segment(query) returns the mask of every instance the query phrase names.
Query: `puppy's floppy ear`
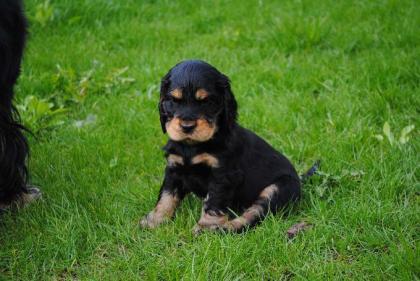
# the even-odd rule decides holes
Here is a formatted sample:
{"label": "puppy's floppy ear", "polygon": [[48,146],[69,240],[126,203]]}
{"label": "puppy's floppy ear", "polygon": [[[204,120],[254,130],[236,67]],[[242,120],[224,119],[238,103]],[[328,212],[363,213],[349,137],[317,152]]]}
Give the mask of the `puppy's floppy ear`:
{"label": "puppy's floppy ear", "polygon": [[229,78],[223,74],[221,74],[220,77],[219,84],[223,92],[224,112],[225,121],[228,129],[232,128],[236,121],[237,115],[237,103],[235,98],[231,89],[230,82]]}
{"label": "puppy's floppy ear", "polygon": [[170,82],[170,72],[169,72],[162,78],[160,88],[160,98],[158,106],[160,117],[161,126],[163,133],[166,133],[166,125],[165,127],[168,117],[167,113],[165,110],[163,104],[164,97],[168,90],[169,90]]}

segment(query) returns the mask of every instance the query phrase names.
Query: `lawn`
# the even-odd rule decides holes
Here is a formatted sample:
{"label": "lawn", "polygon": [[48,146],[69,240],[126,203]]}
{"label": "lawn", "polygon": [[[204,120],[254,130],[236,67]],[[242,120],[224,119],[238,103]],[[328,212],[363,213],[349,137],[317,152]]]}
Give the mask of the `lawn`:
{"label": "lawn", "polygon": [[[31,23],[30,36],[16,93],[23,120],[34,134],[29,136],[31,148],[30,166],[32,183],[41,187],[44,195],[42,200],[16,213],[7,213],[0,217],[0,280],[346,280],[418,280],[420,276],[419,118],[420,100],[420,4],[416,0],[386,1],[197,1],[75,0],[26,0],[26,10]],[[137,221],[154,206],[165,164],[161,148],[168,137],[161,132],[157,109],[160,78],[176,63],[190,57],[208,61],[230,77],[239,106],[240,123],[256,132],[289,158],[301,173],[317,159],[322,159],[321,172],[303,187],[303,199],[286,213],[268,217],[260,226],[243,234],[221,234],[207,233],[195,238],[191,231],[200,214],[201,203],[193,196],[184,201],[174,221],[152,231],[139,229]],[[302,220],[311,223],[313,227],[291,239],[286,238],[286,230]]]}

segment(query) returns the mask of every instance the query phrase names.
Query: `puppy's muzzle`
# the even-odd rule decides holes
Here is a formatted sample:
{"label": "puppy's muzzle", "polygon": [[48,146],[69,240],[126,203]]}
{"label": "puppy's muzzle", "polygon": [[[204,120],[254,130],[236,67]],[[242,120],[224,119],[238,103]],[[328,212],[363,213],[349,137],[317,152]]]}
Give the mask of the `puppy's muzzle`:
{"label": "puppy's muzzle", "polygon": [[187,134],[192,133],[194,129],[195,129],[197,125],[197,121],[189,120],[181,120],[180,124],[180,128],[181,126],[183,132]]}

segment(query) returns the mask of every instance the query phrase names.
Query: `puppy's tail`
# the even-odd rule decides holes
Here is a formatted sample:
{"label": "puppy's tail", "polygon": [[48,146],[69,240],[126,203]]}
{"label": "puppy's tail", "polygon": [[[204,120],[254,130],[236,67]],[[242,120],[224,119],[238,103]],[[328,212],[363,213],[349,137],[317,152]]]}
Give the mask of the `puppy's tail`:
{"label": "puppy's tail", "polygon": [[302,185],[303,184],[305,184],[309,178],[315,174],[316,174],[319,169],[321,162],[320,160],[316,160],[312,167],[303,174],[300,177]]}

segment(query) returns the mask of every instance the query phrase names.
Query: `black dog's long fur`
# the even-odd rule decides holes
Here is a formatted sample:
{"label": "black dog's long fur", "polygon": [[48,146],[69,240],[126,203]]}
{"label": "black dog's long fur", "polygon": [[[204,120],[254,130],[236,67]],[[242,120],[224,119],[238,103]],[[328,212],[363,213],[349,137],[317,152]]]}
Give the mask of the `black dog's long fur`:
{"label": "black dog's long fur", "polygon": [[[231,89],[229,79],[212,66],[202,61],[193,60],[183,62],[172,68],[162,80],[159,107],[161,124],[164,132],[168,132],[170,139],[164,148],[168,162],[157,205],[141,222],[142,226],[153,228],[173,215],[175,208],[185,195],[191,192],[204,199],[202,216],[196,227],[196,231],[206,228],[240,231],[259,222],[269,211],[274,212],[300,197],[300,179],[291,163],[260,137],[239,125],[236,120],[237,114],[237,104]],[[194,139],[194,130],[199,130],[200,117],[205,128],[215,129],[209,139]]]}
{"label": "black dog's long fur", "polygon": [[26,138],[22,133],[24,129],[20,123],[18,113],[13,105],[14,87],[20,73],[20,65],[25,43],[27,31],[27,23],[23,13],[21,0],[0,0],[0,204],[8,204],[19,196],[22,192],[26,192],[27,171],[26,162],[29,150]]}

